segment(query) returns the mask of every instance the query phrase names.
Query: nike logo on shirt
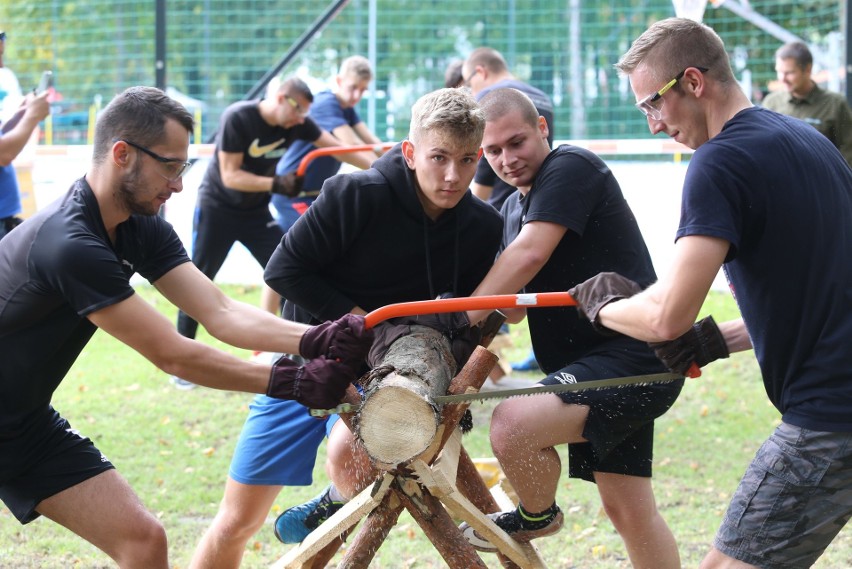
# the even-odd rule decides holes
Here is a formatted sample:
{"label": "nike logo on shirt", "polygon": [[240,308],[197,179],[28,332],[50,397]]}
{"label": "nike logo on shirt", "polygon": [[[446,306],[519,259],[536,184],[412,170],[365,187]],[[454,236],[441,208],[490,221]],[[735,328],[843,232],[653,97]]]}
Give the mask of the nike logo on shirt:
{"label": "nike logo on shirt", "polygon": [[255,139],[251,144],[248,150],[249,155],[254,158],[260,158],[265,156],[266,154],[275,150],[287,139],[282,138],[274,142],[260,146],[259,143],[259,139]]}

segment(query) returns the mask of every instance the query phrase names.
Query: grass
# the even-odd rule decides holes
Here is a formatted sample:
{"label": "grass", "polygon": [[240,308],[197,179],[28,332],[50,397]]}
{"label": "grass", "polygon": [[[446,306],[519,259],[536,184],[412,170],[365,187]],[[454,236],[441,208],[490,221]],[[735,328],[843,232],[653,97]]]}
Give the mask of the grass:
{"label": "grass", "polygon": [[[53,398],[55,406],[74,426],[92,439],[130,482],[146,506],[161,519],[169,535],[172,567],[186,568],[196,544],[218,508],[230,458],[248,408],[251,396],[200,388],[190,392],[174,391],[164,374],[127,347],[99,331]],[[696,567],[706,552],[739,478],[756,449],[779,421],[779,414],[768,402],[751,352],[710,364],[700,378],[688,381],[677,403],[657,424],[654,480],[658,504],[678,540],[684,567]],[[602,512],[595,486],[563,476],[557,499],[566,512],[566,527],[558,536],[537,542],[548,567],[562,569],[629,568],[622,542]],[[22,527],[5,508],[0,507],[0,568],[91,568],[114,567],[110,559],[70,532],[42,518]],[[379,551],[371,568],[445,568],[445,563],[405,512]],[[248,543],[243,568],[267,567],[287,551],[274,537],[268,525]],[[492,404],[474,404],[475,428],[464,440],[470,456],[490,456],[487,428]],[[270,514],[270,521],[282,509],[313,497],[326,481],[322,466],[325,455],[319,454],[313,487],[284,488]],[[825,569],[852,566],[852,534],[843,532],[815,567]],[[721,320],[736,317],[736,309],[728,293],[712,293],[703,311]],[[512,327],[513,346],[503,356],[511,362],[524,358],[528,349],[527,329],[521,325]],[[176,310],[150,289],[142,286],[140,293],[172,319]],[[259,302],[257,288],[228,286],[227,293],[251,303]],[[199,340],[222,346],[202,331]],[[488,567],[499,567],[494,556],[485,556]],[[230,350],[249,358],[247,351]]]}

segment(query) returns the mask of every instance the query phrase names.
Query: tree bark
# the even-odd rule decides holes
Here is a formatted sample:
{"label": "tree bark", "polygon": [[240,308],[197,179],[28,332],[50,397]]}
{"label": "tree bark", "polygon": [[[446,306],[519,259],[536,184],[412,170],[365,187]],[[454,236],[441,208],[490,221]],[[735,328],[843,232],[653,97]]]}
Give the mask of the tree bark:
{"label": "tree bark", "polygon": [[380,367],[393,368],[391,372],[366,389],[363,402],[355,420],[356,434],[377,468],[389,470],[414,459],[430,446],[436,436],[440,420],[440,411],[433,401],[434,397],[446,394],[455,370],[455,365],[448,340],[438,331],[423,326],[411,326],[411,334],[402,337],[391,345]]}

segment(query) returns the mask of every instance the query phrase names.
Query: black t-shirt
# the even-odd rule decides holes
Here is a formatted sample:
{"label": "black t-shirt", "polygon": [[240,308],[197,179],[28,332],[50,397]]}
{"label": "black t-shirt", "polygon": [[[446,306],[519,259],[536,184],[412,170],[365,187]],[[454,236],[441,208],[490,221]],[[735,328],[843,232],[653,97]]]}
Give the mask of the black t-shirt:
{"label": "black t-shirt", "polygon": [[158,216],[133,216],[118,226],[115,246],[111,243],[103,224],[96,198],[84,178],[76,181],[65,196],[43,209],[0,241],[0,393],[0,437],[13,435],[26,421],[28,415],[49,405],[53,393],[97,328],[85,316],[129,298],[134,292],[129,278],[137,272],[152,283],[178,265],[189,261],[186,251],[171,225]]}
{"label": "black t-shirt", "polygon": [[214,154],[199,188],[199,202],[202,206],[241,211],[254,211],[268,209],[271,194],[267,192],[246,192],[227,188],[222,181],[218,156],[218,151],[243,154],[242,170],[261,176],[274,176],[276,165],[292,142],[297,139],[314,142],[321,136],[322,130],[307,116],[302,124],[287,128],[268,124],[262,117],[258,108],[259,100],[235,103],[227,108],[220,119],[220,128]]}
{"label": "black t-shirt", "polygon": [[790,424],[814,430],[852,432],[852,236],[852,171],[828,139],[805,123],[761,108],[749,108],[738,113],[725,124],[721,132],[695,151],[686,174],[678,238],[691,235],[718,237],[732,244],[724,267],[746,324],[760,367],[768,396]]}
{"label": "black t-shirt", "polygon": [[[637,282],[644,288],[656,280],[651,258],[632,212],[613,174],[600,158],[585,149],[564,145],[552,150],[542,165],[527,196],[516,192],[504,203],[504,248],[516,238],[523,224],[536,221],[553,223],[566,227],[567,231],[547,262],[525,288],[525,292],[544,292],[563,291],[601,272],[614,271]],[[544,371],[553,372],[593,350],[596,346],[605,342],[607,351],[619,348],[648,350],[646,343],[624,337],[614,340],[595,332],[587,320],[580,318],[575,307],[533,308],[527,314],[533,346],[538,361]]]}

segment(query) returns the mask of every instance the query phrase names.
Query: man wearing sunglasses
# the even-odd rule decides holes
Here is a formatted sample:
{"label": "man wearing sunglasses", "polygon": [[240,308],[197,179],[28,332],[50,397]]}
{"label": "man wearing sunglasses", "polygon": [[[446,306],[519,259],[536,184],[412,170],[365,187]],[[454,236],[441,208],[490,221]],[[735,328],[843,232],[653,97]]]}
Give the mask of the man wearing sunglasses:
{"label": "man wearing sunglasses", "polygon": [[[317,126],[307,115],[313,101],[313,95],[307,85],[299,78],[288,78],[261,100],[237,102],[228,107],[222,115],[214,153],[199,188],[193,231],[192,261],[211,281],[221,268],[234,243],[241,242],[263,268],[266,264],[282,237],[283,231],[274,220],[269,208],[272,193],[295,197],[301,189],[301,184],[294,172],[275,176],[275,166],[288,148],[295,140],[305,140],[319,147],[338,146],[342,143],[331,134]],[[192,338],[196,335],[198,323],[182,310],[177,317],[177,328],[181,335]],[[263,309],[276,314],[280,306],[280,297],[264,286]],[[171,382],[179,389],[191,389],[194,384],[174,375]]]}
{"label": "man wearing sunglasses", "polygon": [[[637,39],[616,66],[629,80],[652,134],[663,133],[695,149],[684,182],[680,221],[671,268],[657,282],[636,295],[627,280],[611,274],[600,274],[573,289],[582,312],[600,326],[652,343],[659,358],[673,371],[682,372],[693,364],[702,366],[731,352],[754,348],[767,394],[782,419],[756,454],[735,492],[702,568],[744,567],[811,567],[852,516],[852,351],[848,348],[852,330],[852,240],[847,233],[852,225],[852,171],[837,148],[825,137],[804,122],[752,105],[735,80],[724,44],[711,28],[687,19],[673,18],[655,23]],[[717,325],[709,318],[693,323],[716,276],[723,266],[743,318]]]}
{"label": "man wearing sunglasses", "polygon": [[[105,551],[122,568],[168,569],[167,542],[163,526],[142,504],[130,486],[88,438],[77,432],[51,405],[52,395],[98,328],[126,344],[160,368],[209,387],[301,400],[308,406],[338,404],[370,346],[372,333],[365,330],[363,318],[352,315],[313,327],[284,320],[252,306],[229,299],[192,264],[172,227],[157,214],[172,194],[181,191],[193,121],[189,112],[158,89],[135,86],[118,95],[104,110],[97,122],[92,162],[87,174],[75,182],[64,196],[37,212],[0,242],[0,414],[0,498],[23,525],[43,515]],[[136,272],[148,280],[167,299],[199,320],[219,340],[239,348],[299,354],[312,360],[302,365],[283,357],[272,365],[250,362],[178,334],[169,321],[136,294],[129,281]]]}

